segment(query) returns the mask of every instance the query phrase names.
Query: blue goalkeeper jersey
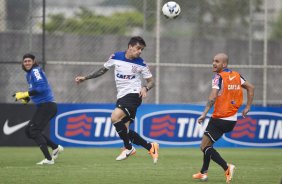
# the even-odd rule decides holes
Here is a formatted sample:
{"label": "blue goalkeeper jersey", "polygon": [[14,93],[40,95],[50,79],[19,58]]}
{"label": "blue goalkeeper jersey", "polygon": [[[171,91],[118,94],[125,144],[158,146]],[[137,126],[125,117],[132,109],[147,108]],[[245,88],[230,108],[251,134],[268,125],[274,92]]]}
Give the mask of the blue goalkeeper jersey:
{"label": "blue goalkeeper jersey", "polygon": [[27,72],[26,77],[29,87],[29,91],[34,91],[37,93],[33,96],[31,96],[32,101],[36,104],[39,104],[47,102],[54,102],[54,97],[52,91],[45,74],[43,70],[39,67],[35,67],[31,69],[31,70]]}

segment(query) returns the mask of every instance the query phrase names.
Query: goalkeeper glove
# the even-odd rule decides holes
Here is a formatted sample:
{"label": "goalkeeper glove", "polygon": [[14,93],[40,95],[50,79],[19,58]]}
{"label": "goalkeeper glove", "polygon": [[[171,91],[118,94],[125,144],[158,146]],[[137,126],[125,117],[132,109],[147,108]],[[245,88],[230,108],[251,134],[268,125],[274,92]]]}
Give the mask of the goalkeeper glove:
{"label": "goalkeeper glove", "polygon": [[18,100],[26,100],[27,102],[26,98],[29,97],[29,92],[28,91],[26,92],[17,92],[12,96],[15,97],[16,102]]}
{"label": "goalkeeper glove", "polygon": [[26,97],[26,98],[19,100],[22,102],[20,103],[26,104],[30,101],[30,97]]}

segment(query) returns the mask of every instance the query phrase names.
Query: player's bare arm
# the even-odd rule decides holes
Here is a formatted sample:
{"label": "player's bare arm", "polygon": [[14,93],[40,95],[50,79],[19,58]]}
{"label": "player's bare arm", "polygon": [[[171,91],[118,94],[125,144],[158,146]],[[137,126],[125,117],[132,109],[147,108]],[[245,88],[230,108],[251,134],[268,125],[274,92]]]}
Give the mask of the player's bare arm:
{"label": "player's bare arm", "polygon": [[94,72],[89,74],[90,75],[84,76],[77,76],[75,79],[76,83],[78,84],[84,81],[89,79],[96,78],[104,74],[108,71],[108,69],[104,67],[103,67],[98,70]]}
{"label": "player's bare arm", "polygon": [[198,123],[201,124],[204,120],[206,116],[209,111],[213,106],[216,100],[218,93],[219,90],[214,88],[213,88],[208,99],[205,109],[202,114],[198,119]]}
{"label": "player's bare arm", "polygon": [[154,87],[154,82],[153,77],[149,77],[151,78],[147,78],[146,81],[146,85],[142,87],[141,91],[140,92],[140,96],[145,97],[147,96],[147,92]]}
{"label": "player's bare arm", "polygon": [[250,110],[251,105],[253,100],[254,94],[254,86],[250,83],[247,81],[244,82],[246,83],[242,84],[242,87],[247,90],[247,102],[246,106],[242,112],[242,116],[245,118],[247,114]]}

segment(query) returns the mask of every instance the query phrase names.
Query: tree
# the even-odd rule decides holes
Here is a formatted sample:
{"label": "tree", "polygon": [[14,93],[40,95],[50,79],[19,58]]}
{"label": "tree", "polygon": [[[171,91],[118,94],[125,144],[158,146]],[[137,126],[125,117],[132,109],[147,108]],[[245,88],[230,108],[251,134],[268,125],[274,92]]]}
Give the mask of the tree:
{"label": "tree", "polygon": [[62,32],[67,33],[73,33],[81,35],[90,35],[113,34],[118,34],[123,35],[130,31],[134,28],[139,27],[141,28],[143,24],[143,15],[138,12],[132,12],[116,13],[110,16],[105,16],[97,15],[93,12],[86,8],[80,6],[80,10],[76,13],[75,13],[74,17],[68,18],[65,17],[64,14],[57,14],[49,15],[50,20],[46,24],[46,31],[49,33],[58,33]]}
{"label": "tree", "polygon": [[263,4],[261,0],[199,0],[195,1],[191,0],[190,1],[184,0],[178,0],[178,2],[182,8],[181,17],[190,24],[194,25],[195,28],[193,37],[207,38],[222,37],[232,37],[230,38],[247,37],[248,35],[248,29],[244,28],[249,25],[249,21],[250,19],[249,14],[251,1],[254,7],[253,9],[255,10],[259,9],[260,5]]}
{"label": "tree", "polygon": [[[187,24],[190,29],[193,28],[193,37],[205,38],[224,37],[238,38],[239,37],[248,37],[248,29],[245,28],[249,26],[250,18],[249,13],[251,3],[254,7],[253,10],[258,10],[262,3],[262,0],[177,0],[177,2],[181,8],[181,15],[176,19],[172,21],[176,22],[177,21],[182,23]],[[156,1],[146,0],[140,1],[141,0],[131,0],[127,2],[141,12],[143,11],[143,3],[146,1],[148,11],[149,10],[156,10]],[[108,0],[104,2],[109,2],[114,0]],[[115,0],[116,3],[122,1]],[[171,29],[165,29],[168,31]],[[165,1],[163,0],[163,4]]]}
{"label": "tree", "polygon": [[282,38],[282,11],[280,11],[280,13],[276,21],[273,23],[272,30],[270,38],[274,40],[281,40]]}
{"label": "tree", "polygon": [[[170,29],[163,29],[166,31],[177,29],[194,38],[218,38],[222,37],[229,38],[248,38],[249,34],[250,18],[250,5],[254,6],[253,10],[257,10],[262,4],[262,0],[181,0],[177,0],[182,10],[181,15],[176,19],[169,22],[174,24]],[[50,15],[50,20],[47,24],[47,32],[70,32],[80,34],[88,34],[92,35],[103,34],[126,34],[126,32],[130,31],[135,27],[142,28],[144,23],[147,31],[155,30],[156,1],[148,0],[107,0],[102,2],[104,6],[122,5],[134,7],[136,11],[132,12],[117,13],[109,17],[101,16],[97,15],[86,8],[80,8],[80,11],[72,18],[65,18],[63,14]],[[189,31],[184,29],[182,30],[174,26],[177,22],[189,28]]]}

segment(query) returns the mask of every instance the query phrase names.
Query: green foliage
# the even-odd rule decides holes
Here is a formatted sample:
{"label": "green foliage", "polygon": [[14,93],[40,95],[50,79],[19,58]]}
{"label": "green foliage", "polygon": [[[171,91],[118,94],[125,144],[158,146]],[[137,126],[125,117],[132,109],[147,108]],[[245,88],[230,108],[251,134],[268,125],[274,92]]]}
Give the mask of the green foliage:
{"label": "green foliage", "polygon": [[277,19],[274,23],[272,27],[272,32],[270,38],[274,40],[281,40],[282,38],[282,11],[281,11]]}
{"label": "green foliage", "polygon": [[88,8],[81,7],[79,12],[75,13],[74,17],[66,18],[63,14],[59,14],[49,15],[50,20],[46,24],[46,31],[50,33],[72,33],[82,35],[92,35],[111,34],[115,34],[124,35],[128,32],[137,27],[142,29],[143,21],[143,15],[139,12],[132,12],[134,11],[120,13],[116,13],[110,16],[103,16],[97,15],[93,12],[87,9]]}
{"label": "green foliage", "polygon": [[45,26],[47,32],[51,33],[55,32],[55,31],[60,29],[61,25],[63,25],[65,21],[65,18],[63,14],[62,13],[60,14],[51,15],[48,17],[52,20],[50,21],[46,24],[46,28]]}
{"label": "green foliage", "polygon": [[[195,37],[231,37],[248,37],[248,29],[243,29],[248,25],[249,21],[250,1],[227,0],[213,0],[205,1],[207,0],[190,1],[180,0],[180,3],[184,5],[189,8],[186,12],[181,12],[188,17],[188,21],[196,25]],[[255,10],[262,4],[261,0],[252,0],[253,4],[253,9]]]}
{"label": "green foliage", "polygon": [[[250,8],[252,5],[252,9],[255,13],[262,5],[262,0],[251,0],[245,1],[231,0],[225,1],[227,0],[177,0],[182,9],[181,14],[174,22],[175,27],[171,28],[171,24],[167,24],[167,26],[171,29],[163,29],[169,32],[169,35],[173,35],[173,28],[176,28],[179,33],[184,32],[180,35],[189,35],[194,38],[211,38],[215,39],[224,37],[225,38],[242,38],[244,39],[249,37],[249,31],[248,27],[250,23]],[[137,0],[117,1],[119,0],[108,0],[103,2],[105,6],[122,5],[126,5],[135,9],[136,11],[125,12],[121,13],[116,13],[110,16],[102,16],[98,15],[86,8],[81,7],[79,11],[71,18],[67,18],[62,14],[49,15],[49,21],[47,22],[46,29],[48,33],[72,33],[82,35],[99,35],[106,34],[125,35],[131,32],[136,28],[142,29],[146,29],[146,31],[151,31],[155,29],[156,5],[156,1],[146,0],[141,1]],[[276,24],[277,31],[272,34],[276,36],[279,32],[279,24]],[[184,23],[181,29],[177,29],[177,26],[175,26],[178,21],[180,25]],[[163,23],[164,28],[166,24]],[[173,23],[172,21],[168,22]]]}
{"label": "green foliage", "polygon": [[262,4],[262,0],[211,0],[177,0],[181,8],[181,12],[180,16],[176,20],[176,21],[180,20],[186,23],[188,28],[191,29],[186,34],[193,32],[192,37],[195,38],[214,38],[212,39],[221,38],[248,38],[249,34],[248,29],[250,17],[250,5],[255,12]]}

